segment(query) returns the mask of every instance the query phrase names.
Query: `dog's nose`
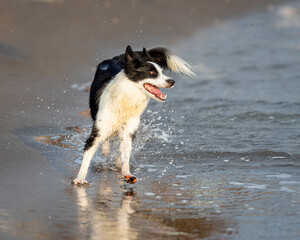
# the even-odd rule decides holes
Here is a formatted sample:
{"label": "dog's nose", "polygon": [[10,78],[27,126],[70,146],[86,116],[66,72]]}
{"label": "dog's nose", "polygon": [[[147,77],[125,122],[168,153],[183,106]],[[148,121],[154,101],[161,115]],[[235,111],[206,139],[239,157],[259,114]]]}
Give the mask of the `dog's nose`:
{"label": "dog's nose", "polygon": [[175,81],[171,79],[166,80],[166,82],[171,86],[173,86],[175,83]]}

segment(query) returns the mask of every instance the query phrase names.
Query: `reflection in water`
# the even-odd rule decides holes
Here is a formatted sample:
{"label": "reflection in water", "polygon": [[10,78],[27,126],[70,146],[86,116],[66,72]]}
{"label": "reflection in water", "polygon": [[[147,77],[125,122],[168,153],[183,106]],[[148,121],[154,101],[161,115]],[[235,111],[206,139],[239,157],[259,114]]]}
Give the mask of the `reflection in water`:
{"label": "reflection in water", "polygon": [[78,215],[79,230],[80,229],[82,235],[89,239],[121,239],[125,240],[137,238],[137,234],[134,229],[130,225],[129,218],[134,212],[131,206],[135,193],[132,189],[126,192],[121,200],[120,206],[116,207],[113,198],[118,198],[114,194],[114,190],[108,185],[99,183],[99,196],[98,194],[94,200],[93,194],[86,192],[90,189],[83,187],[79,187],[73,188],[77,195]]}
{"label": "reflection in water", "polygon": [[[72,190],[77,199],[78,211],[78,219],[80,235],[88,239],[183,239],[206,238],[212,236],[234,234],[233,229],[228,232],[227,224],[221,214],[214,209],[218,201],[208,201],[204,203],[195,201],[197,197],[187,189],[182,187],[184,183],[177,181],[168,175],[166,182],[154,182],[150,185],[143,185],[139,187],[139,195],[132,188],[126,189],[126,185],[121,182],[111,181],[116,175],[113,171],[101,173],[101,180],[91,187],[76,187]],[[211,198],[217,198],[211,190],[207,189],[202,192],[205,196],[205,191],[209,192]],[[176,184],[170,184],[176,181]]]}
{"label": "reflection in water", "polygon": [[[41,212],[33,210],[32,213],[24,212],[24,217],[19,218],[15,216],[14,212],[6,209],[0,209],[0,231],[16,238],[25,239],[88,239],[94,240],[105,239],[120,239],[124,240],[133,239],[137,239],[137,234],[135,230],[131,228],[129,218],[134,212],[131,206],[135,193],[131,188],[119,197],[114,194],[114,190],[107,186],[103,185],[99,190],[99,194],[96,198],[92,192],[86,193],[92,189],[81,187],[77,187],[70,190],[69,187],[65,193],[73,192],[75,195],[78,212],[70,217],[69,206],[65,205],[61,210],[61,213],[47,216],[46,218],[40,219]],[[115,198],[119,198],[118,202]],[[62,206],[55,206],[59,208]],[[29,220],[33,218],[34,220]]]}

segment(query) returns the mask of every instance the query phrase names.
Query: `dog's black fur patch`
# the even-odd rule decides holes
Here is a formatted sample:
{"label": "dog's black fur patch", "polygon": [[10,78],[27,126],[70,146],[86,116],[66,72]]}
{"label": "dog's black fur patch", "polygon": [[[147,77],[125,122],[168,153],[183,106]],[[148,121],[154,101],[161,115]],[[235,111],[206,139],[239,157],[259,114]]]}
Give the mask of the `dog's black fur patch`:
{"label": "dog's black fur patch", "polygon": [[[98,66],[95,75],[94,80],[91,86],[90,93],[89,105],[90,105],[91,116],[94,122],[96,119],[96,115],[98,111],[98,106],[104,89],[107,85],[121,70],[125,69],[125,72],[128,78],[133,81],[138,81],[142,79],[149,78],[155,78],[157,75],[157,69],[151,64],[147,62],[150,61],[157,63],[161,68],[167,69],[167,58],[168,50],[164,48],[154,48],[148,51],[144,47],[143,51],[132,51],[131,47],[128,46],[125,53],[102,62]],[[154,71],[154,74],[151,73]]]}
{"label": "dog's black fur patch", "polygon": [[[155,67],[150,63],[149,62],[142,58],[143,54],[140,56],[134,52],[132,50],[130,46],[128,46],[125,53],[125,73],[129,79],[136,82],[142,80],[149,78],[153,78],[157,77],[158,73]],[[149,56],[149,55],[145,56],[148,60]]]}
{"label": "dog's black fur patch", "polygon": [[91,86],[90,93],[90,97],[89,101],[92,119],[95,121],[99,103],[102,93],[107,84],[113,79],[115,75],[119,73],[122,69],[121,67],[116,60],[110,59],[111,60],[106,60],[102,62],[98,65],[97,70],[95,74],[94,80]]}
{"label": "dog's black fur patch", "polygon": [[93,125],[92,131],[89,137],[86,141],[84,149],[84,151],[88,150],[93,144],[95,140],[95,139],[98,135],[98,129],[94,126]]}

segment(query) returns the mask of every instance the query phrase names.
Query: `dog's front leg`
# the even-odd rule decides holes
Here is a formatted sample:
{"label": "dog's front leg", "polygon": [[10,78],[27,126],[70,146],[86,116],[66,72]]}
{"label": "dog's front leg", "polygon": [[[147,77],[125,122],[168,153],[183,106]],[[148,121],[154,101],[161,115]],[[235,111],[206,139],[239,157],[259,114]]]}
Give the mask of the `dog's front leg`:
{"label": "dog's front leg", "polygon": [[134,136],[139,124],[139,119],[133,119],[127,123],[119,134],[120,140],[120,150],[121,160],[122,174],[124,177],[125,181],[129,182],[130,183],[135,183],[138,179],[130,173],[130,168],[129,164],[132,147],[133,136]]}
{"label": "dog's front leg", "polygon": [[131,175],[130,170],[129,164],[131,151],[132,149],[132,141],[129,135],[127,134],[123,134],[123,135],[121,138],[120,148],[121,158],[122,174],[125,175]]}
{"label": "dog's front leg", "polygon": [[97,129],[94,125],[91,133],[89,137],[86,141],[86,145],[85,143],[83,158],[80,169],[77,176],[72,182],[72,184],[76,184],[75,185],[87,183],[86,178],[91,160],[93,157],[100,143],[100,138],[98,129]]}

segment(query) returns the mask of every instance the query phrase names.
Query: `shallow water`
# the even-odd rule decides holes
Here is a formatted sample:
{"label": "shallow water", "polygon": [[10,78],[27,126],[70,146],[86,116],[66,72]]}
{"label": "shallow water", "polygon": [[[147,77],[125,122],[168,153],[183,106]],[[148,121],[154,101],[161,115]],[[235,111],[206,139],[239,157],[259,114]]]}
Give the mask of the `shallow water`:
{"label": "shallow water", "polygon": [[[88,177],[90,187],[74,187],[70,185],[71,178],[63,177],[58,190],[50,186],[45,198],[45,205],[56,204],[52,209],[38,203],[28,210],[0,209],[0,230],[16,238],[58,239],[299,239],[300,211],[300,149],[300,80],[299,58],[300,42],[300,3],[296,2],[290,5],[277,7],[269,6],[268,10],[254,12],[225,21],[203,30],[189,39],[171,47],[195,65],[196,79],[189,79],[174,75],[176,82],[174,90],[167,90],[168,98],[164,104],[152,101],[144,114],[135,144],[132,162],[132,171],[139,179],[138,183],[132,186],[125,184],[114,167],[115,153],[106,161],[98,152]],[[49,165],[62,173],[64,168],[71,169],[73,177],[79,168],[84,140],[89,132],[89,124],[78,121],[78,125],[53,129],[44,127],[18,129],[15,134],[29,146],[41,152],[49,161]],[[84,90],[85,86],[70,85],[70,89]],[[77,105],[86,106],[79,100]],[[117,148],[117,144],[113,142],[113,149]],[[24,217],[18,216],[22,211]]]}

